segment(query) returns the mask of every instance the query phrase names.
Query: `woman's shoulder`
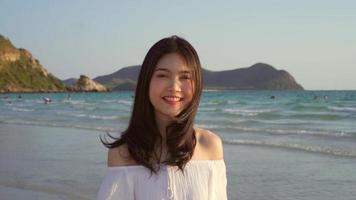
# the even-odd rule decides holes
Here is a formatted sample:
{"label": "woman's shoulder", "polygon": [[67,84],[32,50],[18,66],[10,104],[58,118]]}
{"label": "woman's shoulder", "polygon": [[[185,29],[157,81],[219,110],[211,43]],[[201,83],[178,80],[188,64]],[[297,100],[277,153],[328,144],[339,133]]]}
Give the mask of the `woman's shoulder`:
{"label": "woman's shoulder", "polygon": [[196,133],[197,143],[199,147],[200,156],[201,155],[207,159],[212,160],[218,160],[223,159],[223,147],[221,138],[216,134],[211,131],[204,129],[195,127]]}
{"label": "woman's shoulder", "polygon": [[126,144],[123,144],[119,146],[114,148],[109,148],[108,150],[107,165],[108,167],[125,166],[136,165],[137,163],[132,159],[130,155]]}

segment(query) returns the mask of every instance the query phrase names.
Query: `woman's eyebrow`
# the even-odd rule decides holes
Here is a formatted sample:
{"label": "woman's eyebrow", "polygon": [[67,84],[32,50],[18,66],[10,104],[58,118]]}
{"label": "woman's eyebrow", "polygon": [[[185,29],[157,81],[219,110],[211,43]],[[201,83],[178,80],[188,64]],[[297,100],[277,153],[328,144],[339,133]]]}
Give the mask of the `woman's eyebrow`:
{"label": "woman's eyebrow", "polygon": [[156,68],[155,71],[163,71],[170,72],[168,69],[164,68]]}
{"label": "woman's eyebrow", "polygon": [[183,70],[178,72],[181,74],[190,74],[192,72],[189,70]]}
{"label": "woman's eyebrow", "polygon": [[[158,67],[160,68],[156,68],[155,71],[162,71],[169,72],[169,73],[172,71],[168,70],[170,69],[164,68]],[[177,73],[181,74],[189,74],[192,72],[189,70],[182,70]]]}

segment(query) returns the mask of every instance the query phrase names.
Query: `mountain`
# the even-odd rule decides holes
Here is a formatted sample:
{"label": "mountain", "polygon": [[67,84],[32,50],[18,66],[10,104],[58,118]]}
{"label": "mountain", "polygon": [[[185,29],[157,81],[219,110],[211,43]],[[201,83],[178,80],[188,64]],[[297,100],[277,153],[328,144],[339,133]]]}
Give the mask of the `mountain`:
{"label": "mountain", "polygon": [[71,86],[75,84],[78,80],[77,78],[71,78],[67,79],[61,81],[67,86]]}
{"label": "mountain", "polygon": [[30,52],[24,49],[20,48],[19,49],[13,46],[9,39],[6,38],[0,34],[0,92],[57,92],[66,91],[66,87],[60,80],[51,74],[41,65],[39,61],[32,56]]}
{"label": "mountain", "polygon": [[140,69],[141,65],[135,65],[133,66],[125,67],[113,73],[108,75],[100,76],[96,77],[94,80],[104,85],[111,90],[115,91],[122,90],[134,90],[136,87],[136,83],[137,79]]}
{"label": "mountain", "polygon": [[204,78],[204,87],[212,89],[240,89],[263,90],[303,90],[303,87],[295,81],[295,80],[287,71],[283,70],[277,70],[272,66],[267,64],[261,63],[256,63],[250,67],[231,70],[219,71],[215,72],[207,70],[204,70],[203,74]]}
{"label": "mountain", "polygon": [[[81,91],[134,90],[136,86],[136,82],[140,69],[140,65],[131,66],[123,68],[111,74],[97,77],[93,80],[85,76],[81,76],[79,80],[75,79],[68,79],[63,82],[51,74],[41,65],[39,61],[32,56],[30,52],[24,49],[14,47],[10,41],[0,34],[0,92],[46,92]],[[262,63],[257,63],[250,67],[223,71],[210,71],[203,68],[204,86],[205,89],[240,89],[263,90],[301,90],[303,89],[287,71],[275,69],[273,66]]]}
{"label": "mountain", "polygon": [[[294,78],[285,70],[278,70],[270,65],[262,63],[257,63],[249,67],[230,70],[218,71],[210,71],[203,68],[204,86],[205,89],[234,89],[247,90],[245,89],[254,90],[303,90],[302,86],[296,82]],[[106,86],[113,91],[118,90],[131,90],[135,89],[136,83],[140,68],[139,64],[134,66],[126,67],[119,70],[114,73],[107,75],[97,77],[94,80]]]}

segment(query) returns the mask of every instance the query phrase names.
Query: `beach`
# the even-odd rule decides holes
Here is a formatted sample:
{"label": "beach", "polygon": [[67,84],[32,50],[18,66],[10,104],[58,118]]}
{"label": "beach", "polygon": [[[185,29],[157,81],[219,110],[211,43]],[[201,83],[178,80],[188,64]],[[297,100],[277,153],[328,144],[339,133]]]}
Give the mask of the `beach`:
{"label": "beach", "polygon": [[[106,149],[100,143],[99,138],[104,132],[70,128],[31,126],[26,125],[0,124],[0,155],[0,193],[1,199],[27,199],[31,200],[40,199],[89,199],[95,200],[98,189],[105,173],[106,163]],[[243,199],[247,200],[260,199],[313,199],[317,200],[334,199],[354,199],[356,192],[356,175],[355,170],[356,158],[342,157],[306,152],[298,150],[285,150],[273,147],[263,147],[247,145],[238,145],[224,144],[224,152],[227,169],[228,185],[228,199]]]}
{"label": "beach", "polygon": [[[159,196],[164,200],[207,200],[226,200],[220,189],[225,189],[225,178],[220,166],[226,166],[227,200],[356,200],[356,23],[356,1],[187,1],[23,1],[9,0],[0,2],[0,140],[0,200],[95,200],[105,195],[118,200],[150,200]],[[126,150],[112,153],[107,147],[119,148],[129,146],[128,156]],[[150,180],[146,180],[145,166],[160,174],[151,173]],[[176,167],[189,176],[175,176]],[[221,142],[224,160],[204,160],[221,158]],[[120,166],[135,163],[143,166]],[[192,167],[192,171],[183,171],[186,166]],[[190,161],[190,157],[201,161]]]}
{"label": "beach", "polygon": [[[223,140],[228,182],[228,198],[234,200],[262,200],[266,199],[287,200],[305,199],[322,200],[334,199],[353,200],[356,195],[356,126],[356,91],[205,91],[202,96],[195,122],[197,127],[208,129],[216,133]],[[88,199],[94,200],[105,173],[107,151],[98,138],[108,132],[117,137],[127,126],[130,116],[133,99],[133,91],[125,92],[99,93],[73,93],[69,96],[64,93],[47,93],[22,94],[20,99],[17,94],[0,94],[0,199],[35,199]],[[48,103],[43,102],[44,97],[52,98],[52,102]]]}
{"label": "beach", "polygon": [[[105,149],[100,146],[98,138],[98,132],[65,128],[55,128],[45,127],[9,125],[1,124],[0,131],[1,143],[0,151],[1,149],[0,183],[2,187],[0,196],[3,198],[5,187],[9,187],[17,189],[16,193],[24,192],[32,195],[34,200],[37,195],[34,192],[53,196],[50,198],[40,198],[43,199],[50,199],[54,196],[59,199],[95,199],[95,194],[105,169]],[[4,194],[13,194],[8,192]]]}

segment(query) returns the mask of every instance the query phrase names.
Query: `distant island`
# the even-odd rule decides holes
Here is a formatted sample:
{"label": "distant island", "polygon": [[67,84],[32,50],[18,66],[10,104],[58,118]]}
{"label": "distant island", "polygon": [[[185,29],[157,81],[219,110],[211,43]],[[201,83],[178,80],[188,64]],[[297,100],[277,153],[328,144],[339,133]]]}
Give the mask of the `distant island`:
{"label": "distant island", "polygon": [[[257,63],[249,67],[231,70],[219,71],[210,71],[203,68],[203,73],[204,89],[227,90],[303,90],[303,87],[295,81],[295,80],[287,71],[275,69],[273,66],[262,63]],[[125,67],[111,74],[97,77],[93,80],[104,85],[112,91],[125,90],[135,90],[137,78],[141,66],[137,65],[135,66]]]}
{"label": "distant island", "polygon": [[[62,81],[50,73],[40,64],[39,60],[33,57],[29,51],[22,48],[15,48],[9,40],[0,34],[0,93],[13,92],[102,92],[111,91],[134,90],[136,87],[136,82],[140,69],[140,65],[125,67],[111,74],[96,77],[92,80],[87,76],[81,75],[79,79],[75,78],[66,79]],[[249,67],[230,70],[218,71],[203,70],[204,89],[225,90],[303,90],[302,86],[296,82],[294,78],[286,71],[282,70],[278,70],[272,66],[264,63],[257,63]]]}

